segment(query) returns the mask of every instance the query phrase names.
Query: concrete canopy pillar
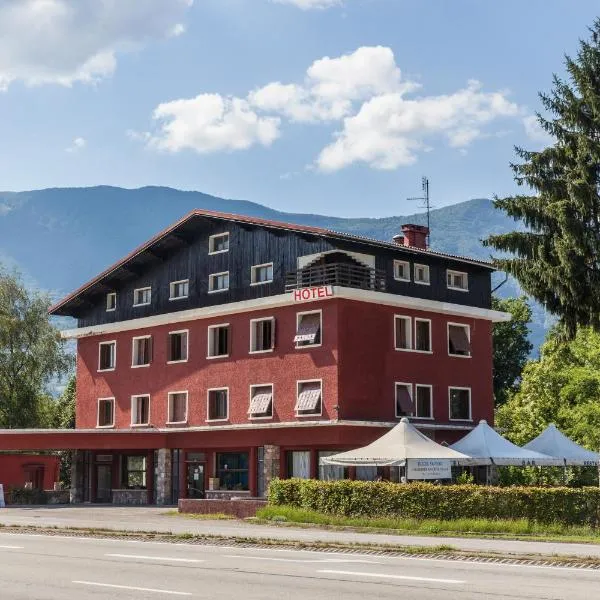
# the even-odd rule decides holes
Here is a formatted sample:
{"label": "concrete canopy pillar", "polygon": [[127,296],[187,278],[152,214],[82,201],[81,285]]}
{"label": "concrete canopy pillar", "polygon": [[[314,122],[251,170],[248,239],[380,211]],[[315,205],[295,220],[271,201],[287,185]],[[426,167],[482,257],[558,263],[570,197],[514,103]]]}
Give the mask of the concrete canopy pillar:
{"label": "concrete canopy pillar", "polygon": [[172,503],[172,455],[170,449],[160,449],[157,451],[156,472],[156,504],[160,506],[168,505]]}
{"label": "concrete canopy pillar", "polygon": [[280,476],[281,451],[279,446],[271,445],[264,445],[264,462],[263,466],[264,472],[264,478],[265,494],[268,494],[268,490],[271,480]]}
{"label": "concrete canopy pillar", "polygon": [[85,466],[84,455],[84,451],[77,450],[72,452],[71,471],[70,503],[74,504],[81,504],[84,500],[84,470]]}

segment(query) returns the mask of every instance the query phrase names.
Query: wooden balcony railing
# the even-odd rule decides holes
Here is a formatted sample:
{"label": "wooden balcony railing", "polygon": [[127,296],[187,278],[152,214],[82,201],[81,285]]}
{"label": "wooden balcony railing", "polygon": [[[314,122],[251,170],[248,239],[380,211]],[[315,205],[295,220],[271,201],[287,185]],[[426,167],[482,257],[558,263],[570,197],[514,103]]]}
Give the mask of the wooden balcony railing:
{"label": "wooden balcony railing", "polygon": [[342,263],[335,263],[323,265],[311,266],[286,274],[286,291],[303,288],[329,285],[385,292],[386,288],[385,272],[377,269]]}

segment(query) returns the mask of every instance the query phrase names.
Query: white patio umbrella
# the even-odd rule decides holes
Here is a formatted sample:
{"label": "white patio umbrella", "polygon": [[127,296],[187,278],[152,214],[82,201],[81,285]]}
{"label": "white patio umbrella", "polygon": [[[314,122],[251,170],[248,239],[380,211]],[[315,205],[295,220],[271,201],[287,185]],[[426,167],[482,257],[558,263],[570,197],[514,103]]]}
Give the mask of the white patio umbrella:
{"label": "white patio umbrella", "polygon": [[561,432],[554,424],[550,424],[541,434],[524,446],[524,448],[549,455],[560,459],[561,463],[567,466],[597,466],[600,458],[598,454],[587,449],[577,444]]}
{"label": "white patio umbrella", "polygon": [[560,466],[564,463],[560,459],[529,449],[525,449],[515,445],[496,432],[485,420],[481,420],[477,426],[463,438],[449,447],[478,461],[478,464],[487,464],[479,461],[487,460],[489,464],[504,466],[510,465],[517,466]]}

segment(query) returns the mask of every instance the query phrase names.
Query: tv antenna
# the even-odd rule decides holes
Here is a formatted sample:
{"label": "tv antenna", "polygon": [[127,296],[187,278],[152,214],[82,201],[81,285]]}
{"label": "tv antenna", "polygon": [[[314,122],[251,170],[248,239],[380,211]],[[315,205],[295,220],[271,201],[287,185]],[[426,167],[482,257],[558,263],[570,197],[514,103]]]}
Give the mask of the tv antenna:
{"label": "tv antenna", "polygon": [[427,222],[427,227],[429,232],[427,236],[427,242],[428,248],[431,244],[430,225],[430,214],[432,206],[430,202],[429,180],[427,176],[422,176],[422,188],[423,196],[419,197],[411,197],[406,200],[413,201],[418,201],[422,203],[420,206],[426,210]]}

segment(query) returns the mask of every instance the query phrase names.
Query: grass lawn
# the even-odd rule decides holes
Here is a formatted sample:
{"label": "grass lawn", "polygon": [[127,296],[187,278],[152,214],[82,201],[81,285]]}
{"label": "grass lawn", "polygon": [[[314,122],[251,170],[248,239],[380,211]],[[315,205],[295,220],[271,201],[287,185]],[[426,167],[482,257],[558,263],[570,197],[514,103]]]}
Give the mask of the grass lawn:
{"label": "grass lawn", "polygon": [[376,532],[392,532],[405,534],[420,535],[472,537],[497,537],[543,541],[583,542],[588,543],[600,543],[600,531],[584,526],[570,526],[558,523],[542,524],[521,520],[460,519],[452,520],[425,520],[390,518],[346,517],[321,513],[314,511],[285,506],[269,506],[257,511],[257,517],[259,521],[282,524],[313,525],[338,528],[345,527]]}

